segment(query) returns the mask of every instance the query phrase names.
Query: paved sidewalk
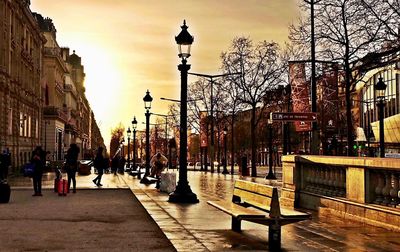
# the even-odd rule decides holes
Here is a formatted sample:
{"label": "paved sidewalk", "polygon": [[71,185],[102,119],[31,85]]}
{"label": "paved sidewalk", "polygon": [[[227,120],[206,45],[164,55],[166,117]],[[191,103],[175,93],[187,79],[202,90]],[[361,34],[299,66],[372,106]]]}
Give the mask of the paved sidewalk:
{"label": "paved sidewalk", "polygon": [[32,197],[32,189],[13,188],[9,204],[0,204],[0,251],[161,251],[177,251],[174,247],[129,189],[125,185],[125,189],[96,189],[78,190],[76,194],[69,194],[65,196],[60,196],[51,189],[42,190],[43,197]]}
{"label": "paved sidewalk", "polygon": [[[208,205],[206,200],[225,199],[231,199],[233,182],[239,176],[226,175],[196,171],[188,171],[188,178],[192,191],[196,194],[200,202],[196,204],[181,204],[168,202],[168,194],[156,190],[154,184],[150,185],[140,184],[138,179],[127,174],[121,175],[105,174],[102,183],[104,188],[124,188],[129,187],[139,201],[178,251],[268,251],[268,227],[243,221],[241,234],[230,230],[231,220],[230,216]],[[282,251],[400,251],[400,244],[398,240],[399,233],[380,228],[364,225],[360,223],[331,216],[323,216],[313,212],[313,219],[282,227]],[[89,188],[93,189],[97,187],[91,182],[95,175],[78,176],[78,195]],[[267,184],[281,185],[281,181],[269,181],[259,177],[251,180]],[[16,186],[27,186],[26,177],[12,182]],[[46,178],[48,187],[52,187],[52,174]],[[142,225],[137,218],[131,225]],[[108,212],[109,217],[114,215]]]}

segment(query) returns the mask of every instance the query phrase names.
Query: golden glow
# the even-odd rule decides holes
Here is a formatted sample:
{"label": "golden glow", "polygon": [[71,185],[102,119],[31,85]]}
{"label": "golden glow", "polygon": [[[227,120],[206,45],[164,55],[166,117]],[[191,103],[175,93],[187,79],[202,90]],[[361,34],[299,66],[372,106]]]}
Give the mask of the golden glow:
{"label": "golden glow", "polygon": [[[165,114],[170,103],[160,100],[160,97],[179,99],[180,79],[177,67],[179,63],[178,52],[174,37],[178,34],[184,18],[187,22],[188,30],[195,38],[191,50],[192,57],[188,60],[193,72],[212,74],[219,73],[220,62],[219,57],[222,51],[227,51],[234,36],[248,36],[256,42],[262,40],[273,40],[281,43],[287,39],[287,28],[290,23],[296,21],[299,11],[296,5],[297,0],[222,0],[218,1],[212,0],[46,0],[31,0],[31,10],[52,19],[57,30],[57,40],[60,46],[68,47],[81,57],[86,73],[85,87],[86,93],[107,145],[110,138],[110,129],[120,122],[128,128],[135,114],[139,125],[145,122],[143,100],[146,90],[149,89],[153,98],[151,112]],[[197,80],[193,77],[189,77],[189,82]],[[157,118],[151,118],[152,123]]]}

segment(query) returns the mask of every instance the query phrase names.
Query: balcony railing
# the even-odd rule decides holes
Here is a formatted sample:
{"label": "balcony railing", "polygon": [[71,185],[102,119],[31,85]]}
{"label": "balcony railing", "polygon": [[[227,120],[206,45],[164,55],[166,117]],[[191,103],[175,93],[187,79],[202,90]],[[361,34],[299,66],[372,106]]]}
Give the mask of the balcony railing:
{"label": "balcony railing", "polygon": [[48,106],[43,108],[43,113],[45,117],[55,117],[60,119],[66,122],[68,119],[68,118],[67,114],[62,111],[63,110],[59,108],[54,106]]}
{"label": "balcony railing", "polygon": [[59,57],[61,57],[61,49],[56,47],[45,47],[44,50],[44,54],[47,55]]}

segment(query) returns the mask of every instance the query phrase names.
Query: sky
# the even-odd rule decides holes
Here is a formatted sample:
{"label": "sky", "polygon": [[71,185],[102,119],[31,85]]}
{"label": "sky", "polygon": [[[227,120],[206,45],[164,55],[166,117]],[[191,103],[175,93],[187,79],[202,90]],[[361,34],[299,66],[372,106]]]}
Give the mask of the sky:
{"label": "sky", "polygon": [[[144,128],[145,114],[143,99],[148,88],[153,99],[151,113],[167,114],[169,102],[160,100],[161,97],[180,99],[180,74],[176,66],[180,63],[175,37],[180,33],[184,18],[189,32],[194,38],[188,63],[192,65],[190,72],[209,74],[220,74],[220,56],[223,51],[228,51],[233,38],[243,36],[248,37],[256,43],[264,40],[282,43],[287,40],[288,26],[297,21],[300,11],[297,6],[298,0],[146,0],[31,0],[31,11],[52,19],[57,31],[57,42],[62,47],[68,47],[82,58],[86,76],[85,81],[86,95],[101,131],[106,145],[109,145],[111,129],[116,127],[120,123],[126,127],[130,126],[134,115],[138,121],[138,129]],[[196,76],[189,76],[188,83],[196,81]],[[155,123],[154,115],[150,123]]]}

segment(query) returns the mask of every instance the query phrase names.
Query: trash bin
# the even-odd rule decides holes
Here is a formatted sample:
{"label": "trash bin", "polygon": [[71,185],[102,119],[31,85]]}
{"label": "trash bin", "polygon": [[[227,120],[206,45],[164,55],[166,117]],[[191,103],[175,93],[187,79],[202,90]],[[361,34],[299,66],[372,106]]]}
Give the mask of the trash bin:
{"label": "trash bin", "polygon": [[91,164],[92,164],[91,160],[81,160],[79,163],[78,170],[78,174],[81,175],[90,175],[91,173]]}
{"label": "trash bin", "polygon": [[8,203],[10,199],[10,195],[11,193],[10,187],[8,183],[4,181],[0,181],[0,203]]}
{"label": "trash bin", "polygon": [[247,164],[247,157],[245,156],[244,155],[241,159],[241,172],[242,176],[249,176],[249,172]]}

